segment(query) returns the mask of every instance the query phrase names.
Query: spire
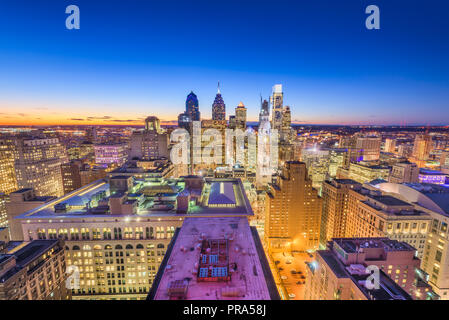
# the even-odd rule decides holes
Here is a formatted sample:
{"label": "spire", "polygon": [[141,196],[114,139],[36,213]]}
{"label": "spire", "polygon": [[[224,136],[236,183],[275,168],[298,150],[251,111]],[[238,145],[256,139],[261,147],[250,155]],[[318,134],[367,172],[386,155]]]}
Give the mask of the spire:
{"label": "spire", "polygon": [[220,89],[220,83],[218,80],[218,83],[217,94],[221,94]]}

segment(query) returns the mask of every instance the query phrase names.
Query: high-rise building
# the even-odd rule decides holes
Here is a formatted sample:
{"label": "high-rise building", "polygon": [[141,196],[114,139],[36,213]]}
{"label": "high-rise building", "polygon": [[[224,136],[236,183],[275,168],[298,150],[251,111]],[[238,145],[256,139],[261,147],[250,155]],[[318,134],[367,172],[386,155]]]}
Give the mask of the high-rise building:
{"label": "high-rise building", "polygon": [[324,181],[322,191],[322,198],[323,200],[321,222],[320,245],[325,248],[327,242],[334,238],[346,237],[347,221],[349,213],[349,190],[354,189],[360,189],[361,184],[353,180],[345,179],[335,179],[331,181]]}
{"label": "high-rise building", "polygon": [[8,194],[13,191],[17,190],[18,187],[16,177],[15,166],[15,147],[13,139],[9,138],[0,139],[0,193]]}
{"label": "high-rise building", "polygon": [[219,82],[216,96],[212,105],[212,120],[219,121],[226,121],[226,109],[225,104],[220,91]]}
{"label": "high-rise building", "polygon": [[[305,300],[311,300],[435,300],[439,298],[427,283],[423,272],[419,269],[420,261],[415,255],[415,248],[406,243],[386,238],[336,238],[329,242],[327,250],[321,250],[316,252],[316,261],[308,264],[306,281]],[[373,273],[375,269],[379,271]]]}
{"label": "high-rise building", "polygon": [[243,103],[241,101],[237,107],[236,106],[235,113],[235,125],[236,129],[246,130],[247,110]]}
{"label": "high-rise building", "polygon": [[187,96],[186,101],[186,109],[185,114],[188,118],[189,123],[190,122],[195,121],[200,121],[199,101],[198,100],[197,96],[191,90],[191,93]]}
{"label": "high-rise building", "polygon": [[432,151],[433,147],[433,143],[432,138],[429,134],[425,133],[426,134],[418,134],[416,135],[413,147],[413,151],[412,156],[410,160],[416,163],[419,167],[423,167],[425,163],[428,159],[431,151]]}
{"label": "high-rise building", "polygon": [[277,130],[280,132],[282,131],[283,117],[282,119],[283,113],[283,93],[282,84],[277,84],[273,86],[272,90],[272,94],[270,98],[271,105],[273,110],[272,113],[272,128]]}
{"label": "high-rise building", "polygon": [[[431,222],[431,216],[422,210],[418,210],[411,204],[389,195],[384,195],[378,190],[369,190],[365,189],[357,190],[351,189],[349,192],[349,206],[347,223],[346,237],[387,237],[394,240],[404,241],[415,247],[418,253],[418,257],[422,258]],[[358,198],[355,202],[351,198]]]}
{"label": "high-rise building", "polygon": [[[272,175],[277,167],[273,169],[273,164],[271,160],[271,125],[269,119],[269,106],[267,100],[262,101],[261,97],[261,109],[259,114],[258,137],[257,157],[256,176],[256,183],[259,188],[264,188],[272,179]],[[273,153],[275,152],[273,149]]]}
{"label": "high-rise building", "polygon": [[66,194],[80,188],[85,185],[106,177],[106,173],[104,169],[96,167],[91,167],[90,165],[79,160],[73,160],[67,163],[61,165],[63,181],[64,190],[64,194]]}
{"label": "high-rise building", "polygon": [[95,161],[97,164],[112,165],[121,166],[127,161],[128,157],[128,148],[127,144],[123,143],[107,143],[105,144],[98,144],[94,146],[95,152]]}
{"label": "high-rise building", "polygon": [[392,183],[419,183],[419,168],[415,163],[411,163],[407,161],[408,162],[400,162],[393,165],[388,181]]}
{"label": "high-rise building", "polygon": [[60,240],[39,240],[18,244],[12,249],[8,251],[4,254],[0,254],[0,300],[71,300],[71,292],[66,286],[66,264],[64,252],[64,242]]}
{"label": "high-rise building", "polygon": [[341,140],[340,146],[348,149],[349,162],[370,161],[374,161],[379,160],[380,156],[381,138],[376,136],[361,134],[363,133],[358,133],[348,138],[346,137]]}
{"label": "high-rise building", "polygon": [[322,205],[322,199],[318,196],[317,192],[312,186],[312,182],[308,176],[305,163],[297,161],[287,161],[282,169],[282,173],[278,178],[276,183],[270,185],[270,190],[267,194],[267,206],[264,235],[270,251],[272,252],[288,250],[295,250],[299,251],[312,250],[316,250],[319,244],[320,224]]}
{"label": "high-rise building", "polygon": [[396,140],[391,138],[387,138],[385,141],[384,147],[384,151],[388,153],[395,153],[396,149]]}
{"label": "high-rise building", "polygon": [[147,118],[145,121],[145,129],[142,131],[134,131],[130,139],[130,151],[129,158],[132,159],[148,160],[161,158],[163,157],[168,158],[169,154],[168,150],[169,138],[168,134],[160,128],[160,120],[156,117],[152,116]]}
{"label": "high-rise building", "polygon": [[15,166],[18,188],[32,188],[35,192],[37,196],[62,196],[64,192],[63,187],[61,171],[61,164],[68,161],[65,147],[59,142],[58,138],[38,138],[18,137],[15,139],[16,149]]}

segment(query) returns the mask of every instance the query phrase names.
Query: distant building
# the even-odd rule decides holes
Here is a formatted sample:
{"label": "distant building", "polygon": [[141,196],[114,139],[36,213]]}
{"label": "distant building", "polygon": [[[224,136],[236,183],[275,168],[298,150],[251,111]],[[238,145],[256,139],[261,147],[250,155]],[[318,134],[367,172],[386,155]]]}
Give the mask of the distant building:
{"label": "distant building", "polygon": [[16,244],[17,246],[5,254],[0,254],[0,300],[71,300],[71,292],[66,286],[66,265],[64,251],[64,243],[60,240],[38,240],[27,243]]}
{"label": "distant building", "polygon": [[241,101],[237,107],[236,106],[235,113],[235,128],[238,129],[245,131],[246,130],[247,110],[243,103]]}
{"label": "distant building", "polygon": [[418,166],[414,163],[406,162],[401,162],[393,165],[388,181],[394,183],[415,183],[419,182],[419,170]]}
{"label": "distant building", "polygon": [[387,138],[385,141],[384,148],[384,152],[391,153],[395,153],[396,149],[396,141],[395,139]]}
{"label": "distant building", "polygon": [[13,191],[17,190],[18,186],[16,177],[15,166],[15,147],[14,142],[12,138],[4,138],[0,140],[0,193],[8,194]]}
{"label": "distant building", "polygon": [[221,121],[226,121],[226,107],[221,94],[219,84],[218,85],[218,89],[212,107],[212,120]]}
{"label": "distant building", "polygon": [[426,134],[417,134],[414,143],[413,148],[413,152],[410,160],[416,163],[419,167],[423,167],[425,163],[428,159],[431,151],[432,151],[433,147],[433,143],[432,138],[429,134],[425,133]]}
{"label": "distant building", "polygon": [[425,169],[421,168],[420,170],[419,168],[419,182],[421,183],[442,184],[446,184],[447,179],[448,175],[447,174],[440,171]]}
{"label": "distant building", "polygon": [[82,187],[99,179],[102,179],[106,177],[106,171],[102,168],[93,167],[79,160],[73,160],[69,162],[61,165],[62,175],[63,178],[64,194],[66,194]]}
{"label": "distant building", "polygon": [[128,158],[128,148],[127,144],[123,143],[111,143],[107,144],[99,144],[95,145],[95,161],[97,164],[112,165],[120,166],[126,162]]}
{"label": "distant building", "polygon": [[148,117],[145,121],[145,129],[142,131],[134,131],[130,139],[130,153],[129,158],[131,159],[149,160],[164,157],[168,158],[169,156],[168,148],[169,140],[168,134],[162,131],[160,127],[160,120],[156,117]]}
{"label": "distant building", "polygon": [[200,117],[199,104],[197,96],[192,92],[187,96],[186,103],[186,108],[185,115],[189,118],[189,122],[196,121],[201,121]]}
{"label": "distant building", "polygon": [[61,171],[61,164],[68,161],[65,147],[61,144],[57,138],[44,138],[18,137],[15,139],[16,151],[15,166],[18,188],[32,188],[38,196],[60,196],[64,194]]}

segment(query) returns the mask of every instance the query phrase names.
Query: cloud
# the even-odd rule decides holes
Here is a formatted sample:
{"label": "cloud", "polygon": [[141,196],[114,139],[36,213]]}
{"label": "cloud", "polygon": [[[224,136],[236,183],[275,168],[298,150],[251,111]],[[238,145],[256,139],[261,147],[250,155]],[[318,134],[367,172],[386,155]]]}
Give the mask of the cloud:
{"label": "cloud", "polygon": [[91,117],[87,117],[87,119],[94,120],[108,120],[113,118],[111,116],[107,116],[97,117],[89,116]]}
{"label": "cloud", "polygon": [[76,121],[83,121],[86,119],[78,118],[71,118],[67,120]]}

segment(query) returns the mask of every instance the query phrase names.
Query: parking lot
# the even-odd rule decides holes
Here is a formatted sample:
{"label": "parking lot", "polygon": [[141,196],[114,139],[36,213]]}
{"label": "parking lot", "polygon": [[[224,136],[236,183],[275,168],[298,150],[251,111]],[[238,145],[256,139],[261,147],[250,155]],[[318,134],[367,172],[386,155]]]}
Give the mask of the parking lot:
{"label": "parking lot", "polygon": [[301,300],[304,298],[305,278],[306,262],[310,262],[313,261],[313,255],[306,253],[288,253],[273,253],[272,256],[276,266],[279,271],[281,277],[281,281],[283,286],[286,290],[289,296],[289,300]]}

